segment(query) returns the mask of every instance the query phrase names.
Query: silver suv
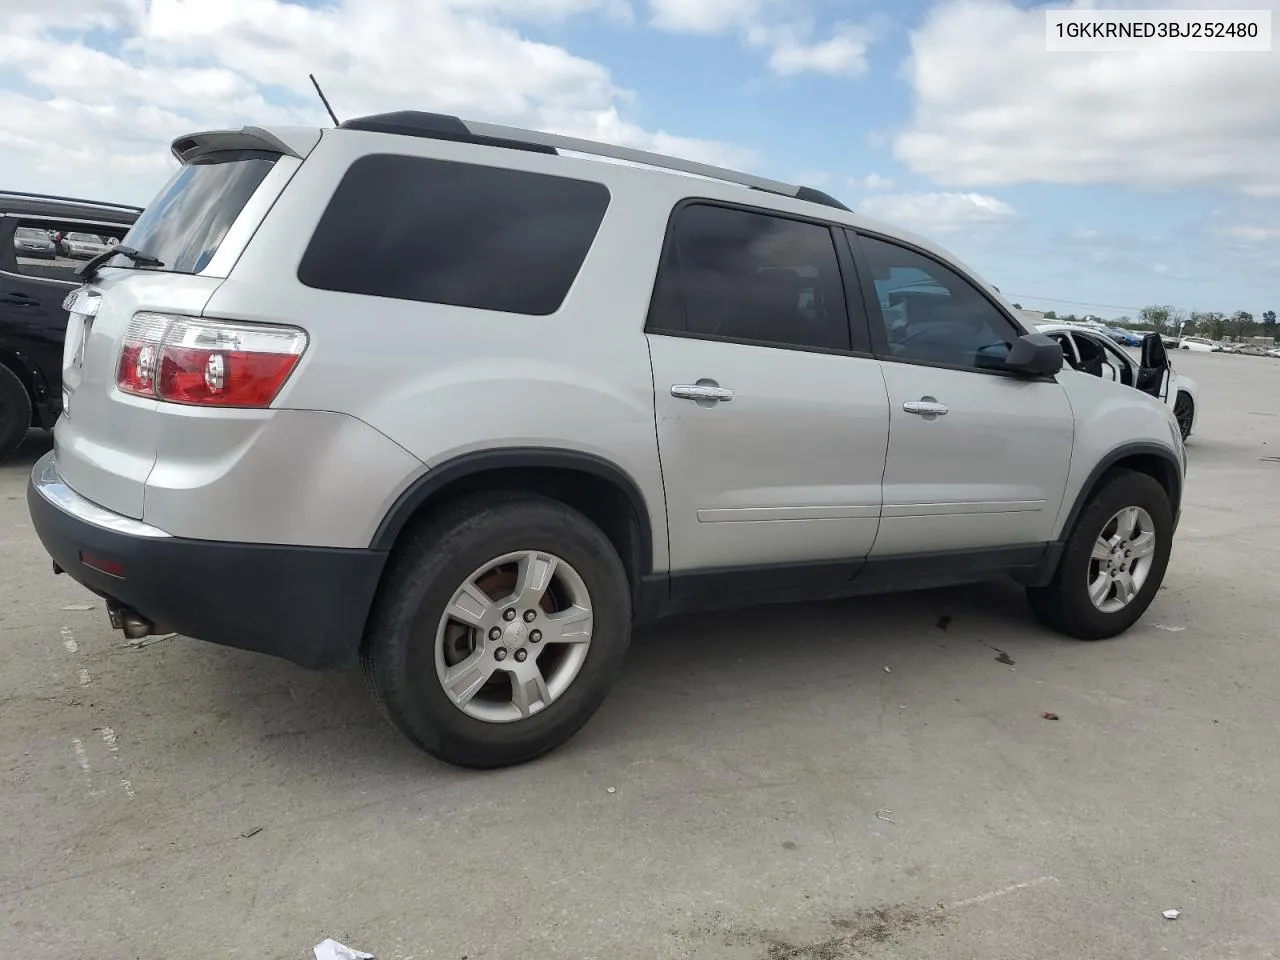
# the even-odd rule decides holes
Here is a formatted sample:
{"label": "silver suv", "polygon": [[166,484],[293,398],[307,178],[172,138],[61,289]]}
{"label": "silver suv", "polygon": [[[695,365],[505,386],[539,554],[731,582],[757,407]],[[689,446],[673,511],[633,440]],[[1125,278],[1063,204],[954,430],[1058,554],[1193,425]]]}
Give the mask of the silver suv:
{"label": "silver suv", "polygon": [[[1156,593],[1168,563],[1186,465],[1178,424],[1157,397],[1064,368],[1059,344],[1022,326],[1000,293],[929,242],[857,215],[819,191],[603,144],[413,112],[361,118],[332,129],[247,129],[190,134],[172,145],[181,167],[117,248],[86,266],[86,283],[73,294],[55,449],[35,466],[27,498],[34,522],[55,566],[106,599],[112,622],[131,638],[166,630],[323,668],[360,661],[381,710],[412,741],[445,761],[482,768],[526,761],[564,742],[590,718],[620,672],[633,623],[693,609],[830,597],[1012,577],[1026,585],[1032,609],[1046,624],[1082,640],[1115,636],[1137,621]],[[1145,343],[1142,380],[1153,395],[1169,389],[1162,341]]]}

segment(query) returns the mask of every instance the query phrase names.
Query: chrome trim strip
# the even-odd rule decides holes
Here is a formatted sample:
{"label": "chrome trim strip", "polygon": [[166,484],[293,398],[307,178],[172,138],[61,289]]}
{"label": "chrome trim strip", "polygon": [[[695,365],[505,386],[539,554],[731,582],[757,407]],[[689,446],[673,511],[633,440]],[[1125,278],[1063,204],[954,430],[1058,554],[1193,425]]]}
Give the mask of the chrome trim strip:
{"label": "chrome trim strip", "polygon": [[51,451],[43,456],[33,467],[32,483],[38,493],[48,502],[63,512],[80,520],[103,529],[129,536],[153,538],[171,538],[171,534],[143,522],[111,512],[91,502],[70,488],[62,479],[56,469],[55,454]]}

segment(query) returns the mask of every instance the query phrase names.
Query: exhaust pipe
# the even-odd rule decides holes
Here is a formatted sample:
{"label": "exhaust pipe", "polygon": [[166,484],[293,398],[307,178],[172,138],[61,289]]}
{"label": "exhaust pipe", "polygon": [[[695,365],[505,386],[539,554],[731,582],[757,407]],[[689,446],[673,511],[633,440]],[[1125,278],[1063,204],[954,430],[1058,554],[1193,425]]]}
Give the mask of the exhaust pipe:
{"label": "exhaust pipe", "polygon": [[151,621],[144,618],[132,611],[127,611],[122,617],[122,630],[126,638],[131,640],[143,638],[155,632],[155,626]]}
{"label": "exhaust pipe", "polygon": [[151,620],[141,615],[131,608],[110,601],[108,605],[108,612],[111,624],[115,629],[121,630],[126,638],[130,640],[140,639],[161,632]]}

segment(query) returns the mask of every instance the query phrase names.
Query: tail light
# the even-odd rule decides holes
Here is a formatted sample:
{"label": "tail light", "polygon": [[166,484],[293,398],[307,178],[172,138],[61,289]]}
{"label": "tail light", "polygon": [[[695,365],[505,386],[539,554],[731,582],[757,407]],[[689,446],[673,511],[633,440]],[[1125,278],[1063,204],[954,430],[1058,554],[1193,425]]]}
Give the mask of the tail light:
{"label": "tail light", "polygon": [[141,312],[132,318],[124,338],[117,369],[116,386],[123,392],[176,403],[207,406],[264,408],[270,405],[284,385],[307,346],[307,333],[294,327],[229,322]]}

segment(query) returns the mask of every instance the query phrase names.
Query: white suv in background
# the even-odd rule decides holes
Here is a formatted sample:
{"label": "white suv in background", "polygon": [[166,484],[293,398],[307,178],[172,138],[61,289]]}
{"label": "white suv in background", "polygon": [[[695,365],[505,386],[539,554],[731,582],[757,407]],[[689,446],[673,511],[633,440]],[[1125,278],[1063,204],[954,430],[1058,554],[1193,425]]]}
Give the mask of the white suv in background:
{"label": "white suv in background", "polygon": [[[1179,512],[1186,461],[1177,422],[1162,402],[1122,384],[1063,371],[1059,344],[1022,326],[1000,293],[932,243],[854,213],[819,191],[679,160],[562,137],[412,112],[361,118],[334,128],[196,132],[172,146],[182,166],[112,254],[88,264],[85,285],[73,295],[56,448],[34,467],[27,501],[53,565],[105,598],[113,622],[132,637],[169,630],[318,667],[360,662],[389,721],[425,750],[459,765],[496,766],[530,759],[566,741],[593,713],[620,672],[633,623],[687,610],[820,598],[1011,577],[1026,585],[1033,611],[1051,627],[1084,640],[1118,635],[1142,616],[1165,574]],[[1146,343],[1144,378],[1168,373],[1161,341]]]}

